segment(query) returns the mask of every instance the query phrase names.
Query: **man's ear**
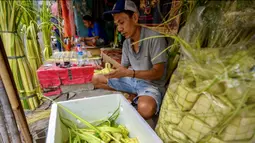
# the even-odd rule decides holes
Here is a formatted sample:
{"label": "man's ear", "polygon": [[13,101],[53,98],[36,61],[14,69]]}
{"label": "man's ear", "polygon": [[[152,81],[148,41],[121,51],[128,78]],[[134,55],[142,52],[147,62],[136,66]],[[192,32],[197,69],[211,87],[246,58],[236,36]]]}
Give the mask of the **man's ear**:
{"label": "man's ear", "polygon": [[139,15],[136,13],[134,13],[132,17],[135,23],[138,23]]}

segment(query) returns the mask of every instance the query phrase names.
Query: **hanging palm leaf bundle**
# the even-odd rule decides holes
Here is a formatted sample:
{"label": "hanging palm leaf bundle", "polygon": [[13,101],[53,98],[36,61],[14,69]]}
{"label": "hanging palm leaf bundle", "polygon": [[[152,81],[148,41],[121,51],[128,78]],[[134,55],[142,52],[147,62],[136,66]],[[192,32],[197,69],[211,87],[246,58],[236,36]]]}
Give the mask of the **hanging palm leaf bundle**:
{"label": "hanging palm leaf bundle", "polygon": [[22,29],[21,30],[24,34],[24,40],[27,58],[31,67],[34,81],[36,85],[36,91],[39,97],[40,97],[42,93],[40,87],[36,72],[38,68],[42,65],[42,56],[41,49],[38,39],[39,41],[37,34],[39,30],[38,27],[36,20],[37,20],[37,15],[40,14],[36,11],[34,3],[32,0],[27,0],[29,1],[22,1],[22,5],[23,5],[25,11],[26,11],[23,15],[22,19],[21,24]]}
{"label": "hanging palm leaf bundle", "polygon": [[42,31],[44,47],[43,54],[45,60],[49,59],[52,54],[51,39],[51,32],[53,25],[54,24],[50,22],[51,16],[52,18],[50,11],[49,7],[48,7],[46,2],[48,1],[44,0],[43,1],[43,3],[42,8],[40,12],[40,19],[41,21],[40,28]]}

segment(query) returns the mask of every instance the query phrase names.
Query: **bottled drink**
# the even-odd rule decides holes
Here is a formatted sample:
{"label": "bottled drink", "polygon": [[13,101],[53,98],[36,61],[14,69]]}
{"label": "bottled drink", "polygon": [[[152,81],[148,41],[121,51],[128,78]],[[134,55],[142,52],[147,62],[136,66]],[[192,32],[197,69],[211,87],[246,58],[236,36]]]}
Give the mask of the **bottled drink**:
{"label": "bottled drink", "polygon": [[77,63],[78,61],[77,65],[79,66],[83,66],[84,64],[83,53],[84,52],[81,51],[77,52]]}
{"label": "bottled drink", "polygon": [[77,52],[82,51],[81,45],[79,44],[77,44],[76,49]]}
{"label": "bottled drink", "polygon": [[89,64],[88,57],[88,50],[87,52],[86,48],[83,49],[84,63],[85,65]]}
{"label": "bottled drink", "polygon": [[80,37],[76,36],[75,37],[75,44],[78,44],[80,41]]}
{"label": "bottled drink", "polygon": [[77,56],[77,64],[78,66],[82,66],[84,64],[83,57],[84,54],[81,48],[81,45],[79,44],[78,43],[76,48]]}

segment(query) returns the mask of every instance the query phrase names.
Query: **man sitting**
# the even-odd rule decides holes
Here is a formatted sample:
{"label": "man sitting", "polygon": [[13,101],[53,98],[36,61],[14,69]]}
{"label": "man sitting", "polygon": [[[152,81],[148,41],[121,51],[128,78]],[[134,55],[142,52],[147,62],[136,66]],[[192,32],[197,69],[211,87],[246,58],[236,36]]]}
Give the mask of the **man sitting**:
{"label": "man sitting", "polygon": [[166,53],[159,55],[166,47],[166,42],[165,38],[154,38],[139,42],[141,40],[148,37],[155,36],[159,36],[160,34],[151,30],[147,28],[142,27],[138,25],[138,11],[135,4],[130,0],[118,0],[115,5],[112,11],[106,12],[103,14],[112,14],[114,19],[114,23],[116,24],[118,31],[124,35],[126,39],[123,44],[122,53],[122,58],[121,65],[123,66],[118,68],[112,72],[106,75],[95,75],[92,80],[93,83],[96,88],[112,89],[120,91],[126,92],[137,95],[134,99],[133,102],[137,104],[137,109],[141,116],[146,119],[149,119],[159,111],[165,90],[167,62],[167,57]]}
{"label": "man sitting", "polygon": [[82,40],[84,40],[87,45],[92,46],[102,46],[106,44],[107,42],[106,34],[105,33],[103,29],[99,23],[94,21],[92,17],[88,15],[85,15],[83,18],[84,25],[88,28],[88,37],[83,38]]}

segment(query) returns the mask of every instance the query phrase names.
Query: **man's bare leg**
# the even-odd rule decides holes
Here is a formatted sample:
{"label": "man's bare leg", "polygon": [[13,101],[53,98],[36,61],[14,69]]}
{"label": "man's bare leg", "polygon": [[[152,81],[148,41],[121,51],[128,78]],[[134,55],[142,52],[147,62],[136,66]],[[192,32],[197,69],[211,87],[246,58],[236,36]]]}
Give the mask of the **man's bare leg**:
{"label": "man's bare leg", "polygon": [[[155,99],[150,96],[146,96],[146,95],[144,96],[140,96],[138,100],[138,109],[137,109],[139,113],[144,119],[148,119],[152,118],[155,114],[157,109],[157,105]],[[110,87],[109,87],[107,83],[108,83],[108,78],[107,78],[103,75],[94,75],[92,79],[92,82],[95,87],[96,88],[100,88],[110,90],[115,90]],[[137,95],[131,94],[131,96],[128,100],[132,101],[136,96]]]}
{"label": "man's bare leg", "polygon": [[147,119],[151,119],[155,114],[157,109],[157,104],[155,100],[155,99],[150,96],[146,96],[146,95],[144,96],[140,96],[138,100],[138,106],[137,110],[142,117],[147,120]]}
{"label": "man's bare leg", "polygon": [[[92,82],[95,87],[96,88],[100,88],[110,90],[117,91],[113,89],[114,88],[109,87],[107,83],[108,83],[108,78],[107,78],[103,75],[94,75],[92,79]],[[127,93],[129,95],[125,98],[127,98],[127,100],[131,103],[136,96],[135,94]]]}
{"label": "man's bare leg", "polygon": [[109,87],[107,83],[108,83],[108,77],[107,79],[104,75],[98,74],[99,75],[94,75],[92,79],[92,83],[95,87],[96,88],[100,88],[110,90],[115,90],[113,89],[110,87]]}

